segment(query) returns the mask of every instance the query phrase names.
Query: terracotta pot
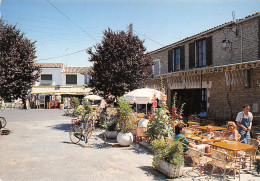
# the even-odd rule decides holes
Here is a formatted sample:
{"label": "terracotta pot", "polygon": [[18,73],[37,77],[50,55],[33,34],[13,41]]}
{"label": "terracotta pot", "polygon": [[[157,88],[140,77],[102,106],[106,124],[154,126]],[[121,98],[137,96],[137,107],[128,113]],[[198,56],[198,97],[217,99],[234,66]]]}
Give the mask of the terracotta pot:
{"label": "terracotta pot", "polygon": [[130,146],[130,145],[133,141],[133,135],[130,131],[130,133],[118,133],[117,138],[117,142],[122,146]]}

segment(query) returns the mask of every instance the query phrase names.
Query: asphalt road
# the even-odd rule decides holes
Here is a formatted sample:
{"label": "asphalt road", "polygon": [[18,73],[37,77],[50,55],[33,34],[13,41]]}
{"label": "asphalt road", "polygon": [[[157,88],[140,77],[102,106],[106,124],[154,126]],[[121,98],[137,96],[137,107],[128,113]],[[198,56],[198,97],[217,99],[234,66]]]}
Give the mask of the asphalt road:
{"label": "asphalt road", "polygon": [[76,180],[151,180],[164,179],[164,176],[152,168],[152,155],[137,145],[129,147],[122,147],[117,144],[115,140],[104,142],[101,129],[97,130],[92,137],[88,146],[84,143],[77,145],[71,143],[69,137],[69,130],[71,118],[63,116],[64,110],[0,110],[0,116],[4,116],[7,121],[6,129],[3,130],[4,135],[0,135],[0,180],[7,181],[28,180],[53,180],[57,181]]}

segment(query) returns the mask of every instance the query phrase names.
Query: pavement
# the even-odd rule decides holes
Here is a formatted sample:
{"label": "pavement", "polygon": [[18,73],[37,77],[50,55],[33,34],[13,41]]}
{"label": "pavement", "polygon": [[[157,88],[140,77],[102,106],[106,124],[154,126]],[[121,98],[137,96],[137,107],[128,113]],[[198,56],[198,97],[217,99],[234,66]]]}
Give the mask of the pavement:
{"label": "pavement", "polygon": [[[129,147],[122,147],[117,144],[116,140],[104,140],[103,135],[104,130],[98,128],[91,137],[89,144],[81,142],[78,144],[72,144],[69,139],[70,117],[63,116],[65,110],[42,110],[24,110],[8,109],[6,110],[0,110],[0,116],[4,116],[7,121],[7,125],[4,129],[0,138],[0,180],[5,181],[25,181],[38,180],[42,181],[49,180],[57,181],[82,180],[178,180],[182,181],[191,180],[209,180],[210,169],[207,170],[205,175],[199,176],[198,172],[193,172],[190,165],[185,167],[183,177],[176,179],[170,179],[152,167],[152,162],[153,154],[139,144],[133,144]],[[241,177],[241,181],[245,180],[247,181],[260,180],[260,176],[254,172],[242,171]],[[222,177],[214,177],[210,180],[220,180]],[[232,173],[229,178],[234,181]]]}

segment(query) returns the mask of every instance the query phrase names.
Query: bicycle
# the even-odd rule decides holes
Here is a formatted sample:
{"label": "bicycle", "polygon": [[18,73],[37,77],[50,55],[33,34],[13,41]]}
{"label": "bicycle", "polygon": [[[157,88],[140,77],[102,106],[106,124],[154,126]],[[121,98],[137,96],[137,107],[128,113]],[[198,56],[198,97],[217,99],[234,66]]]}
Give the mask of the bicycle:
{"label": "bicycle", "polygon": [[6,119],[4,117],[0,117],[0,129],[5,127],[7,123]]}
{"label": "bicycle", "polygon": [[88,117],[87,117],[82,120],[72,119],[72,126],[70,127],[70,131],[69,133],[71,142],[76,144],[80,141],[85,141],[83,142],[88,143],[88,141],[90,138],[94,129],[94,121],[90,118],[93,118],[90,116]]}

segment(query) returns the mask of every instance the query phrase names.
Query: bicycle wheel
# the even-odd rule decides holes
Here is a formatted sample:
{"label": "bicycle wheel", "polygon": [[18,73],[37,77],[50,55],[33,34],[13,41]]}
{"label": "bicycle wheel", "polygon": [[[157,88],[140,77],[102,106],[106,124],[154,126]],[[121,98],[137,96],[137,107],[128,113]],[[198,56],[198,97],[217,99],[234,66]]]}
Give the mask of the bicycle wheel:
{"label": "bicycle wheel", "polygon": [[81,139],[82,141],[82,137],[84,137],[82,134],[81,128],[77,125],[72,125],[70,129],[70,134],[69,132],[71,142],[74,143],[78,143]]}
{"label": "bicycle wheel", "polygon": [[3,129],[5,127],[7,123],[5,118],[4,117],[0,117],[0,121]]}

